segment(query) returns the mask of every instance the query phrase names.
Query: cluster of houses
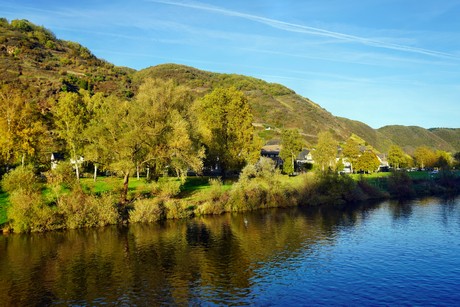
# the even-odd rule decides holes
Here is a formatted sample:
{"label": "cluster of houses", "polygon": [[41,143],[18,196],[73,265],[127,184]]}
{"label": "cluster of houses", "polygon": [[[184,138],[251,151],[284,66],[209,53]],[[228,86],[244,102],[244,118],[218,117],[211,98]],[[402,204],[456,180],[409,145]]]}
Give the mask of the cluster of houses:
{"label": "cluster of houses", "polygon": [[[297,156],[294,162],[295,166],[295,171],[298,172],[306,169],[305,166],[311,166],[314,164],[314,160],[311,151],[307,149],[303,149]],[[279,155],[281,149],[281,145],[264,145],[261,150],[261,156],[269,158],[275,161],[276,166],[282,168],[283,164],[283,161]],[[351,163],[345,159],[341,157],[341,148],[339,147],[336,159],[337,163],[341,158],[344,168],[342,171],[344,173],[352,173],[352,168]],[[385,154],[377,154],[380,164],[379,171],[389,171],[389,164]]]}

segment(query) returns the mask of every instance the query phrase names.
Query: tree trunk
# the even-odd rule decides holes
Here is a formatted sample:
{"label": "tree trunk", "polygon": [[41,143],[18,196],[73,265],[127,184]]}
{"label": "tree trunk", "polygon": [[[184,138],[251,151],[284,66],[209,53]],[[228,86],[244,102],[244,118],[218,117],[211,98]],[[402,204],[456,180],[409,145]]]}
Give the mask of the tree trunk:
{"label": "tree trunk", "polygon": [[94,164],[94,177],[93,175],[94,182],[96,182],[97,176],[97,164]]}
{"label": "tree trunk", "polygon": [[25,155],[23,152],[21,162],[22,163],[22,167],[24,167],[25,161]]}
{"label": "tree trunk", "polygon": [[78,162],[75,163],[76,175],[78,182],[80,178],[79,165],[78,167]]}
{"label": "tree trunk", "polygon": [[138,182],[140,179],[139,169],[139,165],[137,165],[136,167],[137,177]]}
{"label": "tree trunk", "polygon": [[124,178],[123,187],[121,197],[121,202],[122,204],[126,204],[127,200],[128,189],[129,179],[129,172],[126,172]]}
{"label": "tree trunk", "polygon": [[146,180],[149,181],[150,179],[150,168],[151,167],[147,166],[146,173]]}

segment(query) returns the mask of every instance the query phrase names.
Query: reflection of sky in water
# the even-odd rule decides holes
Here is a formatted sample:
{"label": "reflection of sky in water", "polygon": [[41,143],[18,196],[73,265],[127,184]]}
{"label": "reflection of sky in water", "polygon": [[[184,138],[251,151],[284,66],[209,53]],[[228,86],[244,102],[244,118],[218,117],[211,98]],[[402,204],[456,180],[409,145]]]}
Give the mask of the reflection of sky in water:
{"label": "reflection of sky in water", "polygon": [[349,228],[337,227],[334,242],[307,247],[307,251],[277,267],[269,265],[257,272],[258,279],[253,291],[254,296],[264,298],[264,303],[272,305],[295,304],[339,304],[344,303],[377,304],[440,304],[455,305],[460,297],[456,289],[460,286],[460,260],[458,256],[460,252],[460,209],[458,201],[446,203],[432,198],[429,202],[418,202],[407,204],[385,203]]}

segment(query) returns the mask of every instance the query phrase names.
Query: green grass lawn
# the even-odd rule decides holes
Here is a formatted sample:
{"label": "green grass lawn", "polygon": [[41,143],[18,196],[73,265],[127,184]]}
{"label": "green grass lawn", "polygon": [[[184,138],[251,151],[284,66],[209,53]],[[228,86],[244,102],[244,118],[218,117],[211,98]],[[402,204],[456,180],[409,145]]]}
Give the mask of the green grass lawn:
{"label": "green grass lawn", "polygon": [[0,225],[1,225],[7,221],[7,213],[6,213],[8,205],[7,198],[7,194],[3,192],[0,191]]}

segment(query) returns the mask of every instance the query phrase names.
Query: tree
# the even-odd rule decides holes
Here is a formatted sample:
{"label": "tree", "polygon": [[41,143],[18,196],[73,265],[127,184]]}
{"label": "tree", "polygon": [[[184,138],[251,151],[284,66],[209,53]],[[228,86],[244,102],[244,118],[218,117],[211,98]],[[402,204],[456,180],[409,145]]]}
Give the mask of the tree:
{"label": "tree", "polygon": [[159,172],[167,167],[175,170],[178,176],[183,177],[188,169],[200,171],[202,163],[203,151],[194,138],[194,130],[190,122],[190,107],[192,99],[185,88],[176,85],[171,81],[148,79],[139,88],[138,94],[132,102],[123,101],[115,97],[109,97],[101,100],[92,99],[92,109],[94,113],[90,122],[86,133],[89,143],[88,149],[93,157],[101,161],[108,169],[120,174],[124,177],[121,199],[122,204],[126,202],[130,174],[141,165],[150,165]]}
{"label": "tree", "polygon": [[452,157],[449,153],[444,151],[439,150],[435,152],[436,156],[436,161],[434,165],[435,166],[440,168],[444,170],[446,170],[450,168],[452,164]]}
{"label": "tree", "polygon": [[361,154],[360,148],[360,144],[354,139],[350,137],[343,146],[342,151],[344,157],[349,161],[351,165],[351,170],[349,171],[353,172],[354,165]]}
{"label": "tree", "polygon": [[98,168],[102,165],[107,162],[107,158],[108,150],[102,146],[102,145],[99,141],[102,137],[97,134],[103,131],[99,126],[102,122],[102,118],[108,115],[107,105],[105,103],[107,100],[110,104],[110,98],[105,98],[102,93],[97,93],[91,97],[88,91],[83,96],[87,109],[89,121],[84,132],[85,143],[84,152],[85,160],[92,162],[94,169],[93,179],[96,181],[97,177]]}
{"label": "tree", "polygon": [[313,157],[315,162],[319,167],[322,172],[324,172],[335,167],[336,160],[337,154],[337,149],[338,143],[334,139],[331,133],[326,131],[327,132],[320,132],[318,135],[318,141],[316,149],[313,153]]}
{"label": "tree", "polygon": [[366,151],[360,156],[356,162],[355,166],[355,170],[372,173],[373,172],[377,171],[380,165],[380,162],[376,155],[371,151]]}
{"label": "tree", "polygon": [[260,144],[254,136],[254,128],[252,125],[252,113],[247,99],[242,92],[232,88],[217,88],[198,102],[196,110],[199,122],[199,127],[202,139],[206,147],[206,155],[209,164],[219,164],[224,177],[227,169],[231,169],[240,170],[247,162],[255,162],[260,154]]}
{"label": "tree", "polygon": [[156,170],[161,170],[167,167],[173,169],[178,176],[184,179],[188,168],[200,173],[202,167],[202,159],[204,155],[204,149],[198,144],[196,128],[192,123],[195,119],[191,110],[193,103],[193,98],[185,87],[175,85],[172,80],[166,81],[151,79],[147,79],[141,86],[135,100],[136,104],[131,111],[135,122],[135,128],[142,139],[143,147],[136,159],[137,165],[152,164]]}
{"label": "tree", "polygon": [[8,86],[4,86],[0,88],[0,119],[0,156],[6,164],[13,164],[20,160],[23,167],[27,157],[34,157],[40,149],[46,134],[46,128],[42,122],[38,111],[33,100],[28,98],[15,89]]}
{"label": "tree", "polygon": [[460,164],[460,152],[456,152],[453,156],[453,157],[455,161],[457,166],[459,166]]}
{"label": "tree", "polygon": [[406,156],[402,148],[396,145],[391,145],[391,146],[388,153],[388,161],[391,166],[397,169],[406,164],[407,160]]}
{"label": "tree", "polygon": [[292,174],[294,171],[294,165],[295,159],[302,150],[304,143],[304,141],[301,136],[298,130],[290,129],[286,129],[282,131],[281,142],[281,150],[279,155],[283,161],[283,171],[287,174]]}
{"label": "tree", "polygon": [[435,152],[426,146],[420,146],[415,149],[414,153],[414,157],[416,161],[416,165],[421,168],[429,167],[433,167],[435,163],[436,159],[436,155]]}
{"label": "tree", "polygon": [[65,141],[75,168],[77,179],[80,177],[79,170],[79,166],[83,152],[83,147],[85,139],[83,133],[86,127],[87,119],[87,110],[81,94],[80,93],[66,92],[61,92],[56,104],[52,107],[52,112],[54,116],[54,122],[56,127],[56,131],[59,137]]}

